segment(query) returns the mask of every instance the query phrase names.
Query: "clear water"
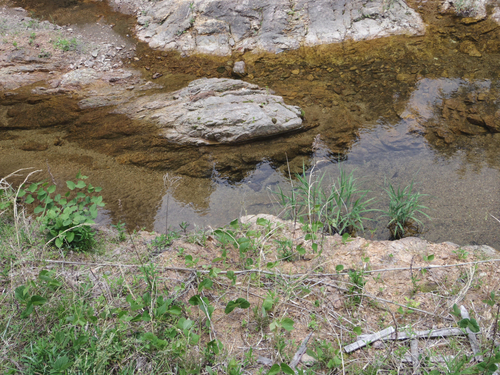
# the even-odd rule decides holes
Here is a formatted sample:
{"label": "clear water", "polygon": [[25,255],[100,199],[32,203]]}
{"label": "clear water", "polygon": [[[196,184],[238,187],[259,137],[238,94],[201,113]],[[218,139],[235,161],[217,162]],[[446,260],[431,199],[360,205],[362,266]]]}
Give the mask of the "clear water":
{"label": "clear water", "polygon": [[[279,55],[247,55],[222,58],[197,56],[186,58],[149,49],[136,41],[139,61],[126,61],[129,66],[142,70],[147,79],[155,71],[163,73],[160,83],[170,92],[201,76],[228,76],[216,70],[230,60],[245,59],[251,75],[246,80],[274,90],[290,104],[300,105],[305,111],[308,124],[315,126],[303,133],[236,146],[189,148],[164,145],[155,138],[155,130],[110,113],[107,109],[78,113],[78,118],[69,127],[0,131],[0,174],[5,175],[18,168],[31,167],[43,169],[40,177],[53,178],[62,186],[80,170],[90,178],[93,185],[102,186],[107,208],[100,217],[103,222],[126,221],[128,229],[143,228],[164,232],[167,225],[175,229],[183,220],[191,224],[190,228],[223,225],[241,215],[260,213],[280,214],[281,210],[272,191],[279,185],[285,188],[290,185],[289,176],[305,168],[326,176],[324,181],[334,181],[341,168],[355,173],[362,188],[372,191],[368,196],[377,198],[376,208],[383,209],[388,205],[383,189],[387,182],[404,186],[414,181],[416,190],[427,195],[422,201],[433,220],[422,217],[424,231],[421,236],[432,241],[450,241],[460,244],[487,244],[500,250],[500,225],[490,215],[500,218],[500,133],[494,133],[481,126],[465,125],[455,118],[457,114],[445,108],[446,101],[456,99],[468,108],[475,108],[480,115],[494,115],[498,109],[498,79],[500,71],[499,32],[487,21],[466,27],[451,17],[438,19],[427,13],[427,21],[431,23],[426,36],[409,38],[402,36],[363,42],[299,50]],[[56,1],[47,3],[24,0],[12,3],[30,8],[42,16],[55,18],[55,22],[83,24],[103,19],[115,23],[117,32],[130,33],[131,18],[114,12],[101,2]],[[365,235],[386,240],[389,236],[385,221],[373,215]],[[23,151],[20,146],[32,139],[52,145],[58,136],[64,139],[63,145],[42,151]],[[477,39],[482,58],[473,57],[459,51],[466,34]],[[71,111],[71,106],[60,98],[53,98],[50,105],[62,111]],[[27,104],[21,101],[9,107],[26,110]],[[163,183],[167,172],[171,182],[179,176],[175,184]],[[474,103],[466,100],[474,95]]]}

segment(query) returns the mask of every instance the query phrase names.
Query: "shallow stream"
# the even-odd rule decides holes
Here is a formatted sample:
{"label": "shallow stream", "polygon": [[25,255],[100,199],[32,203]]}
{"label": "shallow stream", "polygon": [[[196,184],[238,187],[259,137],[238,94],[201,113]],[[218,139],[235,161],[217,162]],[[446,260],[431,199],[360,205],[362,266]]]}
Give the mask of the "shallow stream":
{"label": "shallow stream", "polygon": [[[243,214],[280,213],[273,190],[290,185],[289,175],[314,166],[314,174],[326,173],[325,182],[338,177],[339,167],[354,172],[362,188],[372,191],[367,195],[377,198],[376,208],[385,209],[388,201],[383,190],[387,183],[404,186],[415,180],[415,190],[428,195],[422,200],[433,220],[421,217],[424,224],[423,238],[436,242],[451,241],[460,244],[487,244],[500,250],[500,224],[489,215],[500,217],[500,136],[482,123],[482,118],[498,117],[500,85],[500,27],[491,20],[465,25],[458,18],[436,14],[429,2],[414,2],[429,25],[426,35],[421,37],[396,37],[297,50],[277,55],[248,54],[223,58],[198,56],[188,57],[152,50],[135,40],[137,59],[124,60],[125,65],[141,70],[148,80],[155,71],[164,75],[156,81],[172,92],[199,77],[230,77],[226,67],[231,61],[246,60],[250,75],[244,79],[281,94],[287,103],[301,106],[312,129],[305,132],[236,146],[192,147],[169,146],[154,137],[154,129],[110,113],[106,108],[82,113],[77,110],[75,99],[59,97],[31,105],[31,114],[43,116],[50,107],[72,118],[67,128],[0,131],[0,176],[19,168],[32,167],[44,169],[44,176],[62,183],[81,170],[95,186],[102,186],[107,209],[103,214],[103,221],[126,221],[128,229],[143,228],[164,232],[167,225],[174,228],[182,221],[190,223],[190,228],[222,225]],[[62,24],[85,24],[99,21],[115,24],[114,30],[122,35],[132,35],[133,18],[115,12],[102,2],[67,0],[61,1],[17,0],[10,3],[32,10],[37,16]],[[387,222],[374,216],[374,220],[366,223],[366,235],[378,239],[388,239]],[[65,140],[59,146],[40,151],[24,151],[17,145],[32,138],[52,145],[57,138]],[[12,107],[26,110],[26,104],[20,101]]]}

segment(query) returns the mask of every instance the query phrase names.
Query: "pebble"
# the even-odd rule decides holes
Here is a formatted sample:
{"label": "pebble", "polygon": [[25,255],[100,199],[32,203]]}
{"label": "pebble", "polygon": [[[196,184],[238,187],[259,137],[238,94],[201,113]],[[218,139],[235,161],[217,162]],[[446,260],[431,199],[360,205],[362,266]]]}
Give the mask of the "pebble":
{"label": "pebble", "polygon": [[294,70],[291,71],[292,74],[297,75],[300,73],[300,70],[298,69]]}
{"label": "pebble", "polygon": [[306,353],[302,355],[301,362],[308,366],[312,366],[316,361],[316,359]]}

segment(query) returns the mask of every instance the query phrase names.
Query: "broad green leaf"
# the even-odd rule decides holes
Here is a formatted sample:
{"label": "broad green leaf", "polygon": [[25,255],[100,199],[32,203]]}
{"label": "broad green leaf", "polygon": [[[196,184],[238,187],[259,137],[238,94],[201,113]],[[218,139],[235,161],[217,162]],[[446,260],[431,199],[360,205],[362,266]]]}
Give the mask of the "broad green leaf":
{"label": "broad green leaf", "polygon": [[200,283],[198,287],[198,290],[201,291],[203,289],[211,289],[212,285],[213,285],[213,281],[211,279],[207,278],[204,278]]}
{"label": "broad green leaf", "polygon": [[270,225],[270,221],[264,218],[257,218],[256,223],[257,225],[264,226],[268,226]]}
{"label": "broad green leaf", "polygon": [[166,313],[167,311],[167,303],[165,303],[161,305],[157,308],[156,313],[157,316],[160,316]]}
{"label": "broad green leaf", "polygon": [[228,271],[226,275],[228,279],[232,280],[232,285],[235,285],[236,281],[236,277],[234,273],[234,271]]}
{"label": "broad green leaf", "polygon": [[181,308],[177,306],[172,306],[168,311],[168,313],[175,315],[180,316],[182,312]]}
{"label": "broad green leaf", "polygon": [[281,372],[282,370],[285,374],[294,375],[296,375],[295,374],[294,370],[287,365],[288,364],[282,363],[281,366]]}
{"label": "broad green leaf", "polygon": [[59,357],[54,363],[53,366],[53,370],[55,370],[59,373],[60,371],[61,373],[63,372],[71,366],[71,364],[68,357],[66,356],[61,356],[63,357]]}
{"label": "broad green leaf", "polygon": [[268,268],[266,269],[271,269],[277,266],[278,262],[278,261],[274,262],[268,262],[266,266]]}
{"label": "broad green leaf", "polygon": [[28,195],[25,200],[26,205],[27,204],[30,204],[34,202],[35,199],[31,196],[33,195]]}
{"label": "broad green leaf", "polygon": [[216,355],[218,355],[220,351],[218,347],[223,345],[215,339],[206,344],[208,350],[212,352]]}
{"label": "broad green leaf", "polygon": [[357,326],[355,327],[354,327],[353,331],[356,335],[360,335],[362,334],[362,330],[361,327]]}
{"label": "broad green leaf", "polygon": [[80,179],[76,185],[76,188],[81,189],[87,186],[86,185],[84,182],[84,181],[81,180]]}
{"label": "broad green leaf", "polygon": [[50,194],[54,193],[56,189],[56,186],[54,185],[52,185],[47,188],[47,192]]}
{"label": "broad green leaf", "polygon": [[70,190],[74,190],[76,186],[74,182],[70,181],[66,181],[67,186]]}
{"label": "broad green leaf", "polygon": [[192,305],[197,306],[201,307],[200,308],[208,318],[211,318],[211,316],[214,310],[214,307],[210,305],[209,300],[205,297],[201,297],[198,295],[194,295],[196,296],[191,297],[188,302]]}
{"label": "broad green leaf", "polygon": [[453,307],[453,311],[450,313],[457,317],[461,317],[461,313],[459,308],[458,308],[457,304],[454,304]]}
{"label": "broad green leaf", "polygon": [[191,332],[189,336],[191,346],[192,345],[197,345],[199,341],[200,337],[200,336],[192,332]]}
{"label": "broad green leaf", "polygon": [[149,313],[150,312],[144,311],[142,315],[141,320],[147,322],[151,321],[151,317]]}
{"label": "broad green leaf", "polygon": [[344,266],[342,265],[337,265],[335,268],[337,272],[340,272],[344,270]]}
{"label": "broad green leaf", "polygon": [[31,297],[30,303],[34,305],[42,305],[46,303],[47,301],[47,299],[37,295],[35,295]]}
{"label": "broad green leaf", "polygon": [[242,298],[238,298],[237,300],[233,301],[229,301],[225,309],[225,313],[228,314],[232,312],[235,308],[240,308],[245,309],[251,306],[250,305],[250,304],[246,299]]}
{"label": "broad green leaf", "polygon": [[281,369],[280,365],[276,364],[274,364],[267,373],[266,375],[278,375],[281,370]]}
{"label": "broad green leaf", "polygon": [[72,242],[75,236],[75,233],[71,231],[66,233],[66,241],[67,239],[68,243],[71,243]]}
{"label": "broad green leaf", "polygon": [[29,297],[28,292],[29,291],[27,287],[23,285],[15,289],[15,293],[14,294],[16,299],[21,302],[25,302],[27,301]]}
{"label": "broad green leaf", "polygon": [[55,244],[58,248],[61,248],[63,245],[63,239],[62,241],[61,237],[58,237],[57,239],[56,237]]}
{"label": "broad green leaf", "polygon": [[475,333],[479,332],[480,330],[480,328],[476,320],[471,318],[470,320],[469,318],[469,324],[468,326],[471,331]]}
{"label": "broad green leaf", "polygon": [[33,311],[34,308],[32,304],[30,303],[29,302],[26,308],[21,314],[21,318],[25,318],[29,316]]}
{"label": "broad green leaf", "polygon": [[18,198],[20,198],[26,195],[26,191],[23,189],[19,191],[18,194]]}
{"label": "broad green leaf", "polygon": [[302,245],[298,245],[296,249],[298,253],[302,256],[304,256],[306,254],[306,250]]}
{"label": "broad green leaf", "polygon": [[294,321],[291,319],[287,317],[286,317],[281,320],[281,326],[289,332],[293,330]]}

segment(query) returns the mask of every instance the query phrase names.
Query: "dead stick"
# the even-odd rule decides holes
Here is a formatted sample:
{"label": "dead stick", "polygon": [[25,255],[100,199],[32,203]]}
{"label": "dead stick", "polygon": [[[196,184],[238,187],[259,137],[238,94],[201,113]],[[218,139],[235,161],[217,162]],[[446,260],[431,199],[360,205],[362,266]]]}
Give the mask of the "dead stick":
{"label": "dead stick", "polygon": [[[439,337],[456,336],[465,335],[464,331],[459,328],[444,328],[440,329],[437,329],[421,331],[416,331],[408,333],[406,332],[400,332],[396,335],[393,335],[381,338],[380,340],[402,340],[418,338],[426,338],[426,339]],[[364,339],[371,335],[360,335],[357,339]]]}
{"label": "dead stick", "polygon": [[381,339],[390,335],[395,332],[395,328],[391,326],[381,331],[371,334],[367,335],[363,335],[364,337],[351,344],[344,347],[344,352],[349,353],[367,345],[373,342]]}
{"label": "dead stick", "polygon": [[[467,327],[466,330],[472,350],[475,356],[475,357],[478,361],[482,361],[482,357],[483,356],[479,355],[480,351],[480,346],[475,333],[473,332]],[[462,319],[470,319],[470,317],[468,312],[463,305],[461,306],[460,307],[460,311]]]}
{"label": "dead stick", "polygon": [[411,340],[410,344],[412,361],[413,367],[413,374],[417,374],[421,373],[418,370],[419,366],[418,351],[418,340],[414,339],[415,340]]}
{"label": "dead stick", "polygon": [[295,372],[297,366],[306,350],[307,350],[307,344],[309,340],[313,334],[313,332],[311,332],[303,341],[301,345],[295,354],[291,362],[290,361],[290,366]]}

